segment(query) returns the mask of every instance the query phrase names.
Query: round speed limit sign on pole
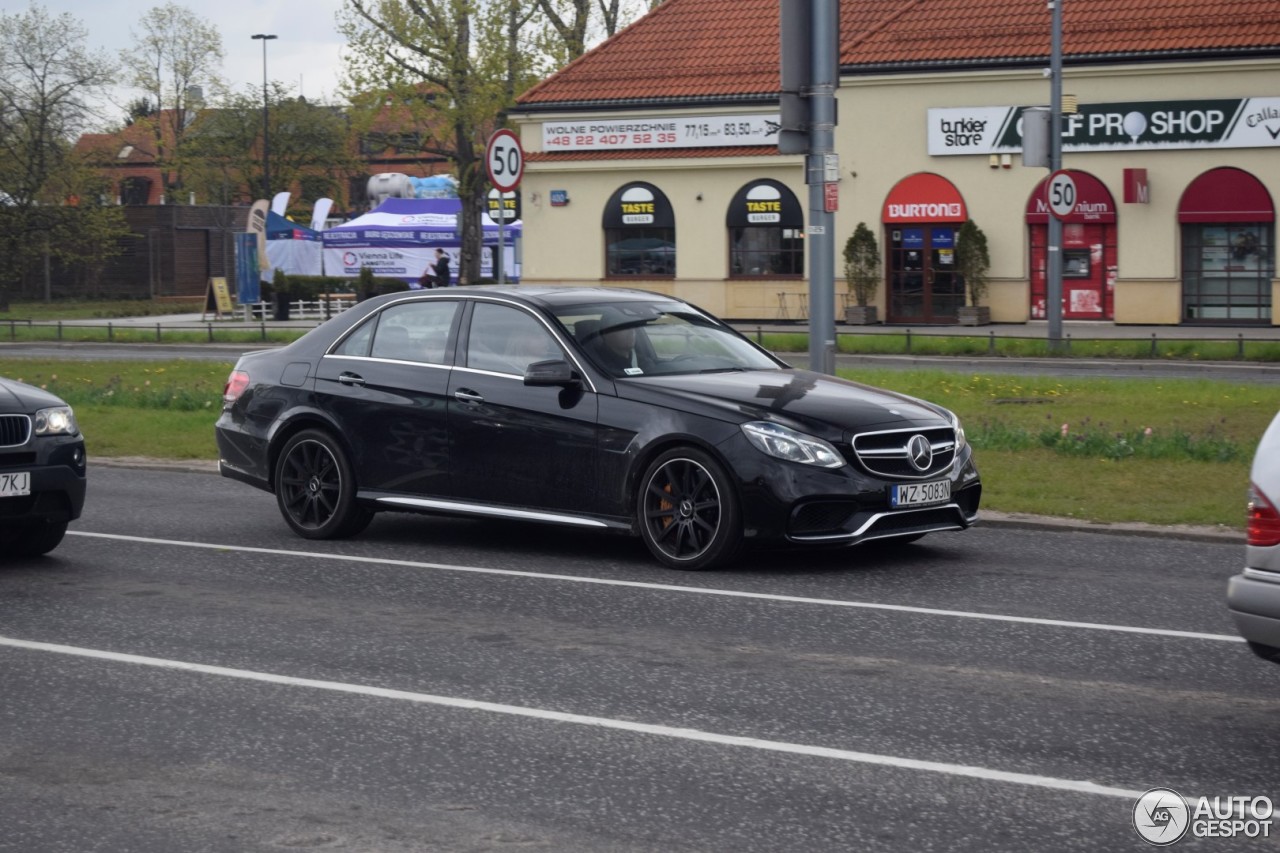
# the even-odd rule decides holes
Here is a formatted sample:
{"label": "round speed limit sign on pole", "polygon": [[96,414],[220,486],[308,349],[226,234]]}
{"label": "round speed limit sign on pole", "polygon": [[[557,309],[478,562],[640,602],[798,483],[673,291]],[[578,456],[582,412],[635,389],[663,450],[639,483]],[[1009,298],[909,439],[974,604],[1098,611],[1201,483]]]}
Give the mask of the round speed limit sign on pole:
{"label": "round speed limit sign on pole", "polygon": [[1070,174],[1064,170],[1052,172],[1046,186],[1047,198],[1050,211],[1053,216],[1061,220],[1070,216],[1075,209],[1077,200],[1077,191],[1075,183]]}
{"label": "round speed limit sign on pole", "polygon": [[502,129],[495,132],[488,141],[486,152],[486,170],[492,186],[502,192],[509,192],[515,190],[521,182],[523,167],[523,153],[519,141],[514,132],[508,129]]}

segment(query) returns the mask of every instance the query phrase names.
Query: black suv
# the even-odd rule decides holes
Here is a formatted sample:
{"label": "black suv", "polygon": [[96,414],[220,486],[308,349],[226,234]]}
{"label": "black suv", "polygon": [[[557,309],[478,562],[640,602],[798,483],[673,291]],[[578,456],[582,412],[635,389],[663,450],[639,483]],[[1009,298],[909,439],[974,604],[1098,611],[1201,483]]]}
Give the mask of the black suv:
{"label": "black suv", "polygon": [[61,542],[69,522],[81,516],[86,492],[86,458],[85,445],[72,410],[63,400],[37,387],[0,377],[0,555],[37,556],[51,551]]}

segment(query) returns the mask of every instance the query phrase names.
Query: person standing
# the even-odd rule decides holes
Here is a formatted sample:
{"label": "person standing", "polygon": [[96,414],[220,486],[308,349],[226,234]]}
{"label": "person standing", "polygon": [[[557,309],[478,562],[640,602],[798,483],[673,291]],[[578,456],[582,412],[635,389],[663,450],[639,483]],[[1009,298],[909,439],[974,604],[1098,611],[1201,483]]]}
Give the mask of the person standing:
{"label": "person standing", "polygon": [[435,287],[441,287],[451,286],[451,282],[449,264],[449,257],[443,249],[436,248],[436,262],[434,266],[435,276]]}

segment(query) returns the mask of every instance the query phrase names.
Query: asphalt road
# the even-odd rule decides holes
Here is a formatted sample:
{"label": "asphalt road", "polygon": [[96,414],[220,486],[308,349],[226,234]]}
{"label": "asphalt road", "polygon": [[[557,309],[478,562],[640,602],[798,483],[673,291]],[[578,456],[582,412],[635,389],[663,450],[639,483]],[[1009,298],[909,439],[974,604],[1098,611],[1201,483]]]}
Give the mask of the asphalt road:
{"label": "asphalt road", "polygon": [[[549,528],[404,515],[382,515],[357,540],[311,543],[288,533],[269,495],[212,475],[93,467],[87,513],[50,558],[0,565],[0,851],[150,852],[309,849],[365,851],[1116,851],[1149,849],[1132,827],[1137,794],[1164,785],[1188,796],[1276,795],[1274,733],[1280,709],[1280,668],[1253,658],[1235,635],[1224,608],[1225,580],[1240,567],[1240,544],[999,527],[930,536],[916,544],[805,555],[760,552],[732,571],[693,575],[659,569],[635,540]],[[1178,850],[1275,850],[1275,841],[1186,839]]]}

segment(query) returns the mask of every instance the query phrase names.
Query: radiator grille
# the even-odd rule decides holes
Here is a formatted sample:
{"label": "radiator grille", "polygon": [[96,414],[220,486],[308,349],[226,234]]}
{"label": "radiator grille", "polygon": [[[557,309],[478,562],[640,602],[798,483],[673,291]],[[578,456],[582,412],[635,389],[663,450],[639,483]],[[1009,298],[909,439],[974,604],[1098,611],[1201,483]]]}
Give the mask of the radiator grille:
{"label": "radiator grille", "polygon": [[28,415],[0,415],[0,447],[8,447],[21,446],[29,440],[31,428],[31,421]]}
{"label": "radiator grille", "polygon": [[[853,438],[852,447],[856,461],[873,474],[893,479],[917,479],[935,477],[949,470],[956,456],[956,435],[952,427],[933,427],[929,428],[884,431],[858,434]],[[918,436],[922,437],[930,449],[928,463],[922,470],[912,463],[913,441]]]}

